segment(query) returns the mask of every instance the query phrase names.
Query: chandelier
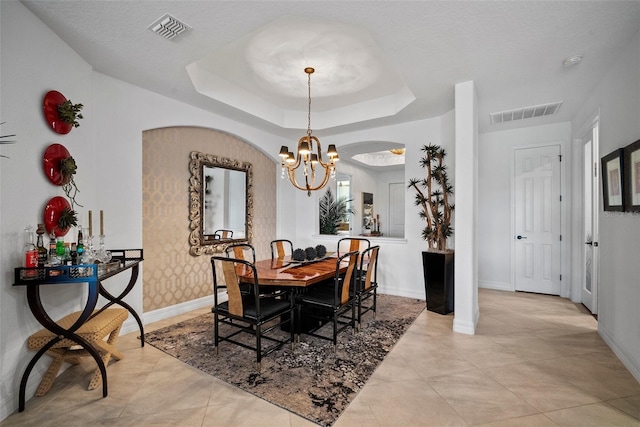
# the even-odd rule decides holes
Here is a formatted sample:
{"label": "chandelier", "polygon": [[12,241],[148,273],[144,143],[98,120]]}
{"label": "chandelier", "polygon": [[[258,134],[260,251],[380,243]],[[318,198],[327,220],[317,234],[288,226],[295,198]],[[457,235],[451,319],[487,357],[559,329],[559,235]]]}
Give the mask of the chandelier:
{"label": "chandelier", "polygon": [[[279,154],[281,158],[281,168],[282,172],[281,176],[284,180],[286,174],[293,185],[298,189],[307,191],[308,196],[311,196],[311,191],[319,190],[326,186],[330,178],[335,177],[336,167],[335,163],[340,159],[334,144],[329,144],[327,153],[329,160],[325,163],[322,158],[321,145],[317,137],[313,136],[310,123],[311,117],[311,74],[315,71],[314,68],[308,67],[304,69],[308,76],[308,123],[307,134],[299,139],[297,146],[297,154],[290,152],[287,146],[281,146]],[[303,166],[304,185],[298,184],[296,177],[296,170]],[[316,182],[316,173],[317,169],[324,176]],[[314,152],[314,141],[315,143],[316,152]]]}

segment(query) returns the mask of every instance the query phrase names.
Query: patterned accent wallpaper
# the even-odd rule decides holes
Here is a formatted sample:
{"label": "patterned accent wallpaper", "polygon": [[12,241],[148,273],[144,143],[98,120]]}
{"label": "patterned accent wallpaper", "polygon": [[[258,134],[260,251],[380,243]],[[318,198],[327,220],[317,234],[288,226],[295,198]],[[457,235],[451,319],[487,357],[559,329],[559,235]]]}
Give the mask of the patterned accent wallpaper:
{"label": "patterned accent wallpaper", "polygon": [[276,163],[256,148],[232,135],[211,129],[196,127],[171,127],[143,131],[143,246],[145,259],[143,263],[143,312],[151,311],[211,295],[213,290],[210,256],[193,256],[189,254],[189,152],[196,151],[230,158],[252,163],[253,169],[254,206],[253,219],[253,238],[252,243],[256,250],[257,260],[270,257],[269,241],[275,239],[276,227]]}

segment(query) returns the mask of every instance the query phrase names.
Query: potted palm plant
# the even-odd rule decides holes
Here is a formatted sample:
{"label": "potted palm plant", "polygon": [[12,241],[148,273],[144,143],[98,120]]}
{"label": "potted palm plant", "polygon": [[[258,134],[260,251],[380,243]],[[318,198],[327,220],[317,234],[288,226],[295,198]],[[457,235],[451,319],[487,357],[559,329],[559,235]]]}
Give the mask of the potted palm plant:
{"label": "potted palm plant", "polygon": [[420,166],[425,170],[426,176],[422,178],[414,178],[409,180],[408,187],[415,191],[415,199],[414,204],[420,208],[419,214],[420,218],[427,222],[422,232],[422,237],[427,243],[427,250],[422,252],[423,262],[423,271],[425,283],[427,309],[441,314],[447,314],[453,311],[454,299],[454,251],[448,248],[447,239],[453,235],[453,229],[451,224],[454,207],[452,203],[453,188],[448,179],[447,170],[444,160],[446,153],[444,149],[437,145],[429,144],[420,148],[424,155],[420,160]]}
{"label": "potted palm plant", "polygon": [[319,205],[320,234],[326,234],[337,235],[340,224],[347,221],[349,214],[355,214],[355,210],[350,207],[350,202],[353,200],[346,197],[341,197],[336,200],[330,188],[329,187],[320,200]]}

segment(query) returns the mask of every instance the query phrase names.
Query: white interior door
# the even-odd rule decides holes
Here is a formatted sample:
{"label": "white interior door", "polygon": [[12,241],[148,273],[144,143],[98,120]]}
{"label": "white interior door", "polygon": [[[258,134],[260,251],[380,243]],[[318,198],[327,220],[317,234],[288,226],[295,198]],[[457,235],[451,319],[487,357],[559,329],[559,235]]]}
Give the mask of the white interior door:
{"label": "white interior door", "polygon": [[404,236],[405,221],[404,217],[405,212],[404,207],[405,193],[406,191],[404,183],[389,183],[389,237],[394,237],[403,238]]}
{"label": "white interior door", "polygon": [[582,254],[582,274],[581,301],[593,314],[597,314],[598,254],[598,213],[599,199],[598,172],[599,168],[598,161],[599,157],[598,140],[598,126],[596,123],[582,139],[583,144],[583,232],[584,244]]}
{"label": "white interior door", "polygon": [[560,167],[560,145],[518,149],[514,150],[514,202],[515,290],[557,295],[560,295],[561,265],[561,250]]}

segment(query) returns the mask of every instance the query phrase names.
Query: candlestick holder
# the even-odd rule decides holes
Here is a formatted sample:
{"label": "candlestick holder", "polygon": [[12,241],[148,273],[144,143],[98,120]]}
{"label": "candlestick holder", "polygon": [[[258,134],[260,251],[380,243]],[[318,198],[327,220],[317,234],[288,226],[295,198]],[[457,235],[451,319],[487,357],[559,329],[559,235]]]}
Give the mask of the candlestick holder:
{"label": "candlestick holder", "polygon": [[85,238],[86,244],[84,244],[84,249],[82,257],[80,262],[83,264],[93,264],[95,260],[95,256],[96,254],[94,246],[93,237],[89,232],[90,231],[86,229],[85,235],[88,236]]}
{"label": "candlestick holder", "polygon": [[106,235],[102,234],[99,237],[99,248],[96,253],[96,260],[101,262],[103,263],[107,263],[111,261],[112,257],[112,256],[111,252],[105,249],[105,236]]}

